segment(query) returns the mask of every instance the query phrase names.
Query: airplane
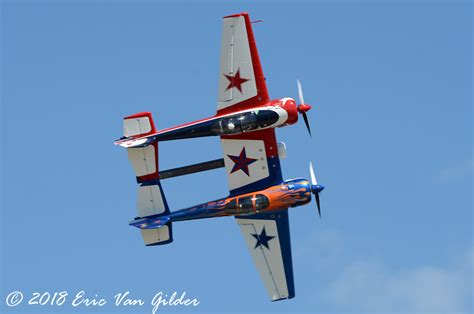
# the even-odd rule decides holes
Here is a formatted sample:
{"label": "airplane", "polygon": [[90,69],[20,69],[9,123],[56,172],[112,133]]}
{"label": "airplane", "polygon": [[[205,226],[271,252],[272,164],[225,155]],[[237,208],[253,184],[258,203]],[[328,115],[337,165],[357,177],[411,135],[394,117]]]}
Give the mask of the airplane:
{"label": "airplane", "polygon": [[126,148],[131,147],[143,147],[155,142],[209,136],[234,135],[258,131],[264,129],[280,127],[295,124],[298,120],[298,114],[302,115],[308,131],[311,136],[310,125],[306,114],[312,107],[304,102],[301,84],[298,80],[299,106],[294,99],[287,97],[279,99],[271,100],[269,96],[255,41],[250,19],[248,13],[242,13],[224,17],[221,51],[220,69],[217,112],[214,116],[158,131],[148,121],[151,113],[140,113],[125,117],[124,136],[114,143]]}
{"label": "airplane", "polygon": [[[128,224],[139,229],[146,247],[173,243],[173,222],[228,216],[234,216],[243,236],[271,300],[275,301],[295,298],[295,293],[291,249],[288,209],[308,204],[314,195],[319,215],[321,217],[319,193],[325,188],[318,183],[310,162],[310,181],[304,178],[283,180],[280,161],[286,153],[284,146],[277,142],[274,127],[295,121],[298,108],[292,99],[282,99],[274,102],[268,107],[267,94],[256,50],[249,17],[247,12],[224,17],[224,25],[221,64],[222,73],[235,73],[234,77],[240,78],[240,84],[230,80],[225,84],[221,81],[219,85],[218,120],[214,118],[180,127],[157,132],[150,112],[145,112],[123,118],[125,138],[118,143],[126,149],[138,183],[137,217]],[[195,206],[171,212],[161,184],[164,179],[217,168],[225,167],[228,182],[229,196]],[[211,131],[220,136],[223,159],[163,171],[159,170],[158,141],[204,136]],[[257,83],[251,95],[245,93],[242,77],[248,78],[253,77]],[[247,117],[254,118],[258,126],[248,129],[244,127]],[[230,122],[241,131],[227,133]],[[292,106],[293,116],[286,110]],[[268,124],[258,124],[263,121],[274,121]],[[233,47],[244,47],[233,51]],[[244,117],[241,121],[236,117]]]}

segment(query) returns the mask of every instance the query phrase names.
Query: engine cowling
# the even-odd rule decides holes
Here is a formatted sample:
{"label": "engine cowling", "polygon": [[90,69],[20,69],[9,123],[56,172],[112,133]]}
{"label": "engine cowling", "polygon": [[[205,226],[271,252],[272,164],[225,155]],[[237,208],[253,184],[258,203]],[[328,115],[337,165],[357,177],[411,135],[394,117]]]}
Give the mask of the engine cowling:
{"label": "engine cowling", "polygon": [[288,116],[288,117],[284,125],[290,125],[296,123],[298,120],[298,110],[295,99],[290,98],[284,98],[280,100],[281,102],[281,108],[282,108],[287,112]]}

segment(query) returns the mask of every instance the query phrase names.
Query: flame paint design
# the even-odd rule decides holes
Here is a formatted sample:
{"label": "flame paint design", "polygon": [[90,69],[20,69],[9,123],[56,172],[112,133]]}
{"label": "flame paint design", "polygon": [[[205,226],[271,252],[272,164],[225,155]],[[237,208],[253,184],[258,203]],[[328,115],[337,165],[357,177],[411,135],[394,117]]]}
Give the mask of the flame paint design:
{"label": "flame paint design", "polygon": [[[264,190],[254,192],[240,195],[235,197],[230,197],[213,201],[193,207],[189,208],[186,210],[188,214],[196,213],[196,218],[228,216],[231,215],[248,214],[257,213],[256,209],[257,205],[255,203],[258,195],[263,195],[268,201],[268,205],[257,212],[264,212],[280,210],[305,204],[311,201],[311,195],[309,182],[304,179],[294,180],[288,181],[280,185],[270,187]],[[253,211],[246,210],[242,212],[238,205],[241,198],[253,197],[252,198]]]}

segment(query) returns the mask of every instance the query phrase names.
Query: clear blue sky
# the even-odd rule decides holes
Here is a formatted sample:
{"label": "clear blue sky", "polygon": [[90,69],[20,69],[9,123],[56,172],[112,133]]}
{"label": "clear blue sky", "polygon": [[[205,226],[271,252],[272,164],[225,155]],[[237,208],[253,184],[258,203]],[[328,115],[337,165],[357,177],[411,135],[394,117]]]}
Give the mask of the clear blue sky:
{"label": "clear blue sky", "polygon": [[[400,312],[469,311],[472,307],[472,225],[472,2],[449,1],[352,2],[346,1],[215,2],[99,1],[2,1],[1,87],[2,233],[1,311],[10,313],[63,311],[71,313],[74,309],[26,306],[6,309],[5,296],[16,289],[25,293],[85,290],[89,296],[110,298],[116,293],[129,290],[134,297],[149,300],[157,292],[185,291],[200,300],[199,312]],[[159,129],[215,114],[222,16],[247,10],[253,19],[265,20],[253,26],[271,98],[297,97],[296,79],[302,80],[306,101],[314,107],[309,113],[314,135],[310,140],[302,123],[277,130],[277,137],[287,143],[288,157],[281,163],[284,178],[308,177],[308,162],[314,161],[319,181],[327,187],[321,196],[323,220],[318,220],[315,204],[290,210],[296,299],[270,303],[233,217],[174,224],[174,244],[160,247],[145,248],[138,232],[127,223],[135,215],[136,185],[125,151],[113,145],[113,140],[122,135],[122,116],[141,111],[152,111]],[[162,182],[172,210],[228,195],[224,170],[218,170]],[[221,157],[218,137],[160,144],[160,167],[164,169]],[[98,312],[127,311],[108,305]],[[164,308],[159,311],[191,311],[189,308]],[[151,313],[150,305],[130,310]],[[89,308],[76,308],[73,312],[92,312]]]}

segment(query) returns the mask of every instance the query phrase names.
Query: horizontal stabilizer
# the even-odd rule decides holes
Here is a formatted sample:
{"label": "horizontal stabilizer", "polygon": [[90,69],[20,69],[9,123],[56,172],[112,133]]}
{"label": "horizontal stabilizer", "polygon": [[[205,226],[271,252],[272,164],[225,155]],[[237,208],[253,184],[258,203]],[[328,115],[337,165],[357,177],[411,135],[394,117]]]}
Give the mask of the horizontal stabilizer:
{"label": "horizontal stabilizer", "polygon": [[123,133],[125,137],[134,137],[147,135],[156,132],[151,112],[142,112],[129,116],[125,117],[123,121]]}
{"label": "horizontal stabilizer", "polygon": [[160,182],[157,180],[153,181],[150,181],[140,185],[138,188],[137,208],[139,217],[143,217],[161,214],[169,213],[169,211],[163,191]]}
{"label": "horizontal stabilizer", "polygon": [[[140,229],[143,240],[147,246],[171,243],[173,241],[172,234],[172,225],[169,217],[170,211],[159,178],[158,147],[158,142],[138,147],[128,147],[127,150],[129,160],[135,173],[138,185],[137,194],[137,218],[129,223],[131,225]],[[145,136],[156,131],[150,113],[142,113],[124,118],[124,129],[125,141],[134,140],[133,136]],[[143,139],[139,139],[136,141],[143,141]]]}
{"label": "horizontal stabilizer", "polygon": [[144,241],[147,246],[162,245],[171,243],[173,241],[172,230],[172,225],[170,221],[169,223],[159,228],[153,229],[141,229],[141,234]]}
{"label": "horizontal stabilizer", "polygon": [[158,178],[158,148],[156,144],[141,148],[128,148],[128,158],[131,163],[136,176],[139,177],[154,178]]}
{"label": "horizontal stabilizer", "polygon": [[115,145],[119,145],[126,148],[139,147],[144,147],[150,145],[153,141],[151,137],[156,131],[151,112],[143,112],[132,115],[123,118],[123,137],[115,141]]}

